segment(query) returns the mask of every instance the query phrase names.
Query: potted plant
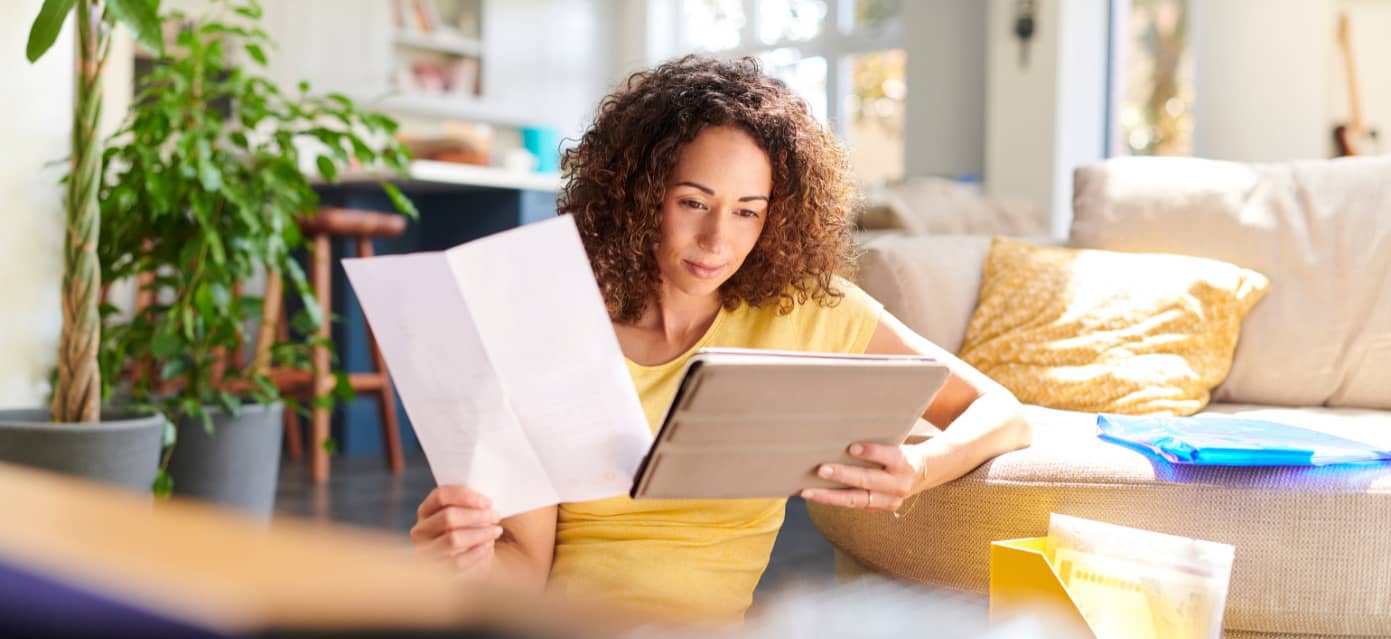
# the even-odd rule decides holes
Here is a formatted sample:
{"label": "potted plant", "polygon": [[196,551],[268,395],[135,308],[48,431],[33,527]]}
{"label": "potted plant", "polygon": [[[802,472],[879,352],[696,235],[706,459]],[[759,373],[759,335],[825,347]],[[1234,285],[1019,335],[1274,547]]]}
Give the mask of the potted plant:
{"label": "potted plant", "polygon": [[[192,20],[176,10],[164,15],[164,23],[181,25],[173,42],[144,79],[126,120],[107,147],[100,206],[106,223],[98,251],[106,281],[134,279],[144,302],[131,315],[104,308],[101,363],[108,380],[118,380],[135,405],[154,407],[178,425],[177,443],[167,450],[157,492],[170,489],[270,515],[280,457],[282,396],[272,379],[273,370],[309,366],[312,339],[277,340],[278,294],[247,295],[242,287],[263,274],[274,289],[282,281],[304,304],[291,320],[299,335],[311,335],[324,318],[293,252],[302,244],[297,222],[315,211],[318,198],[300,163],[311,158],[319,174],[330,180],[352,163],[404,172],[408,152],[391,137],[397,124],[383,115],[361,111],[346,96],[311,96],[305,83],[288,92],[256,72],[272,43],[257,25],[262,11],[255,0],[215,0],[210,14]],[[414,215],[414,208],[393,185],[382,184],[400,212]],[[352,396],[340,372],[338,398]]]}
{"label": "potted plant", "polygon": [[61,299],[63,316],[51,407],[0,411],[0,460],[69,473],[140,491],[148,491],[155,476],[162,438],[171,432],[162,416],[119,407],[103,411],[103,382],[98,365],[99,325],[98,297],[102,285],[96,251],[100,225],[98,194],[101,172],[102,145],[97,133],[102,103],[100,81],[109,49],[111,30],[117,25],[128,26],[137,40],[154,51],[161,51],[156,0],[45,0],[31,28],[25,54],[31,63],[38,60],[52,47],[69,15],[75,15],[77,41],[74,113],[64,204],[66,221]]}

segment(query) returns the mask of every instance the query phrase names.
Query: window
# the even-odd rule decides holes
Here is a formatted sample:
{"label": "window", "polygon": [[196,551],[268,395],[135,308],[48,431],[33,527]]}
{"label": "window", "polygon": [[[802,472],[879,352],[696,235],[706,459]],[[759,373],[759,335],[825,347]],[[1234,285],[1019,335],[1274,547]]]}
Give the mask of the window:
{"label": "window", "polygon": [[806,100],[815,117],[831,126],[848,147],[859,179],[868,185],[902,180],[904,163],[903,122],[907,93],[899,0],[663,0],[676,3],[673,28],[679,52],[703,52],[723,56],[751,56],[760,60],[768,74],[781,80]]}
{"label": "window", "polygon": [[1188,44],[1188,0],[1112,0],[1112,78],[1109,155],[1189,155],[1191,151],[1193,90],[1192,56]]}

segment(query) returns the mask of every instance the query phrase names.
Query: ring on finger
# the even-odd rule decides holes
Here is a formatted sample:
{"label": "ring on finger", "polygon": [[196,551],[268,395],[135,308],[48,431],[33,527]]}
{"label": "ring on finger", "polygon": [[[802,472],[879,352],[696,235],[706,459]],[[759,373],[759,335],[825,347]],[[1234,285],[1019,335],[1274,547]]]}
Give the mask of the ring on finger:
{"label": "ring on finger", "polygon": [[874,507],[873,498],[873,492],[867,489],[865,490],[866,498],[866,507],[871,509]]}

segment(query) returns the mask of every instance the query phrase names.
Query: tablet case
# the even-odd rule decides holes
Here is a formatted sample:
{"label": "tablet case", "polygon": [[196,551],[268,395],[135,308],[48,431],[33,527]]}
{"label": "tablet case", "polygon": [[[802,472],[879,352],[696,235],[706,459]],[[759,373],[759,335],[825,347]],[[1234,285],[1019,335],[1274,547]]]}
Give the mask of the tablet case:
{"label": "tablet case", "polygon": [[869,467],[875,465],[849,456],[847,450],[854,441],[901,445],[950,374],[947,365],[925,356],[844,355],[739,349],[702,349],[689,360],[679,387],[651,448],[638,469],[630,495],[635,498],[776,498],[795,494],[805,488],[845,486],[817,477],[814,472],[823,463],[843,463]]}

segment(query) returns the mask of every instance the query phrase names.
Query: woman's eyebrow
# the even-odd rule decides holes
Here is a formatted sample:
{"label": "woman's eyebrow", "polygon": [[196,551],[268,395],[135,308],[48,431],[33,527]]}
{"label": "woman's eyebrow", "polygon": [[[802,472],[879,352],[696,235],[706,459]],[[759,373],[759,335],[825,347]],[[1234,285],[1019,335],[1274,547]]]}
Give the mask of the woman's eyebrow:
{"label": "woman's eyebrow", "polygon": [[[697,189],[711,196],[715,195],[715,191],[707,186],[695,182],[687,181],[679,181],[672,186],[689,186]],[[761,200],[768,203],[769,197],[760,195],[750,195],[739,198],[738,201],[743,202]]]}

